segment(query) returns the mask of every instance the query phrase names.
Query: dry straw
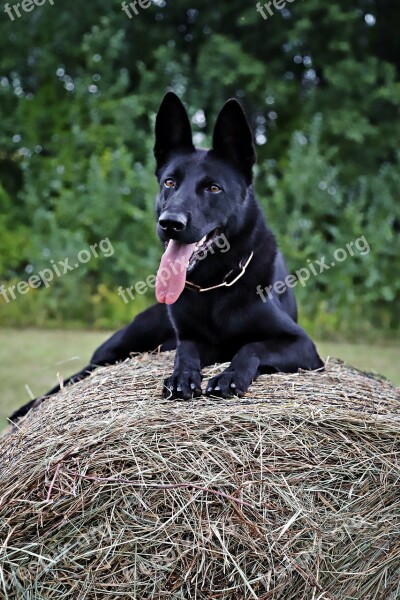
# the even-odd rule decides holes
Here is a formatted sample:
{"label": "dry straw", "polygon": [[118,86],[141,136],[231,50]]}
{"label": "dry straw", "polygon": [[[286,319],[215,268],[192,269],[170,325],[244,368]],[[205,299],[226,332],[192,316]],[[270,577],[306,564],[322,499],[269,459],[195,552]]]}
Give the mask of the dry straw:
{"label": "dry straw", "polygon": [[332,360],[324,373],[264,376],[255,383],[245,399],[214,401],[202,398],[185,404],[160,400],[162,379],[172,368],[171,354],[138,357],[118,366],[99,370],[91,377],[45,402],[0,441],[0,598],[36,600],[159,599],[394,600],[400,598],[399,389]]}

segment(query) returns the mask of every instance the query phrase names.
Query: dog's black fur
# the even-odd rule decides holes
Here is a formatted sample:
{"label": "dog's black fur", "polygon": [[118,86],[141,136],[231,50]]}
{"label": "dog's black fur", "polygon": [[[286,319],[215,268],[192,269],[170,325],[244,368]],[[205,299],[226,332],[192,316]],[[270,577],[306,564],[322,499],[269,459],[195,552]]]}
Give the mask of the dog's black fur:
{"label": "dog's black fur", "polygon": [[[218,116],[211,151],[194,149],[189,119],[183,105],[176,95],[168,93],[161,104],[156,121],[156,140],[154,152],[157,166],[156,173],[160,186],[156,207],[158,220],[157,231],[162,242],[167,243],[171,238],[185,244],[197,242],[215,230],[228,240],[230,248],[227,252],[209,252],[186,277],[191,283],[205,289],[222,283],[229,272],[231,281],[242,272],[240,267],[254,254],[242,277],[231,287],[220,287],[204,293],[187,286],[173,305],[157,304],[136,317],[131,324],[116,333],[95,352],[89,365],[65,383],[73,383],[85,377],[98,366],[116,363],[135,353],[152,351],[159,347],[163,350],[177,349],[173,374],[165,380],[164,397],[187,400],[201,395],[202,367],[218,362],[231,362],[227,369],[209,381],[205,390],[206,394],[215,397],[242,396],[260,373],[294,372],[300,369],[320,369],[324,366],[311,340],[297,323],[296,303],[291,288],[264,303],[256,293],[257,287],[266,288],[278,281],[284,281],[288,274],[282,254],[277,249],[275,239],[265,222],[263,214],[254,196],[252,185],[252,169],[256,159],[251,131],[240,104],[235,100],[228,101]],[[35,400],[13,413],[12,420],[26,414]],[[58,385],[46,395],[59,391]]]}

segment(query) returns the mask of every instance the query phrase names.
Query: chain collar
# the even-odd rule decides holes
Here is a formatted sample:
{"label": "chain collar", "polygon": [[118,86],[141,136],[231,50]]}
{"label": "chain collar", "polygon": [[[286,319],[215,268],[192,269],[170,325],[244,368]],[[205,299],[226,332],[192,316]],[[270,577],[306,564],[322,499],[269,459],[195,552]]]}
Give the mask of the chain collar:
{"label": "chain collar", "polygon": [[242,264],[244,259],[241,260],[239,264],[240,273],[230,282],[227,281],[234,271],[233,269],[224,276],[223,282],[217,285],[208,288],[204,288],[186,280],[186,286],[190,289],[196,290],[200,293],[211,291],[219,288],[226,287],[231,287],[241,279],[245,273],[254,255],[254,251],[252,251],[249,257],[244,265]]}

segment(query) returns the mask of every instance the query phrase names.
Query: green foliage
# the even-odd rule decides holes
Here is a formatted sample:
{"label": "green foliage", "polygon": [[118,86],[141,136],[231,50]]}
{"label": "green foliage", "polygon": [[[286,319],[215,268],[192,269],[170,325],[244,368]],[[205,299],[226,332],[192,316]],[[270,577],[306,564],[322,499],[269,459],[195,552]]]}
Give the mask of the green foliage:
{"label": "green foliage", "polygon": [[45,4],[11,22],[4,13],[0,25],[0,109],[3,117],[0,132],[0,278],[7,288],[49,267],[50,261],[74,260],[80,251],[109,238],[115,251],[111,257],[98,256],[52,282],[49,288],[40,287],[8,303],[0,296],[0,324],[22,325],[78,324],[112,328],[125,323],[154,299],[153,289],[126,305],[117,293],[118,286],[129,287],[155,273],[161,250],[155,235],[153,208],[156,188],[152,153],[154,114],[165,90],[172,89],[186,101],[198,142],[204,146],[210,139],[212,122],[225,99],[234,95],[243,102],[255,132],[259,159],[256,189],[293,272],[365,235],[372,249],[368,255],[352,257],[297,288],[303,322],[317,334],[367,334],[371,330],[399,332],[400,279],[395,269],[399,254],[399,203],[400,77],[399,5],[378,0],[340,0],[322,5],[317,0],[295,1],[264,21],[254,5],[235,0],[225,4],[205,0],[196,7],[188,0],[158,0],[129,21],[118,0],[93,0],[85,5],[58,0],[55,5]]}
{"label": "green foliage", "polygon": [[[341,334],[369,335],[371,329],[388,332],[398,330],[398,316],[400,309],[400,280],[395,271],[396,259],[400,253],[400,240],[396,231],[396,223],[400,223],[400,203],[393,202],[400,185],[400,153],[393,165],[385,164],[377,174],[360,176],[352,187],[343,185],[340,170],[332,166],[332,154],[330,148],[325,153],[321,143],[322,119],[318,114],[307,132],[295,132],[288,153],[288,160],[281,179],[272,175],[266,176],[270,189],[265,208],[277,232],[280,246],[289,260],[290,271],[294,273],[306,267],[312,273],[305,286],[297,286],[296,294],[301,306],[301,314],[309,329],[324,335]],[[342,262],[335,260],[335,250],[344,250],[347,256]],[[328,269],[320,273],[320,266],[314,263],[325,256]],[[313,276],[309,262],[316,268],[318,275]]]}

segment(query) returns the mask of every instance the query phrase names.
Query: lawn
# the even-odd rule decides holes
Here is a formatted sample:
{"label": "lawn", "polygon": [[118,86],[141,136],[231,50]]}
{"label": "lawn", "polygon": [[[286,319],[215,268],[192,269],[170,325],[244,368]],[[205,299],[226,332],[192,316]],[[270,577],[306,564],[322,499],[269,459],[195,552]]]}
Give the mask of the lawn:
{"label": "lawn", "polygon": [[[29,400],[31,394],[38,396],[57,383],[57,373],[64,378],[77,371],[87,363],[94,349],[108,337],[108,332],[62,331],[46,331],[2,329],[0,335],[1,342],[0,347],[0,430],[6,425],[6,417],[17,407]],[[324,342],[317,344],[322,357],[338,357],[363,370],[380,373],[400,385],[399,355],[400,343],[376,346],[369,345]]]}

